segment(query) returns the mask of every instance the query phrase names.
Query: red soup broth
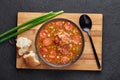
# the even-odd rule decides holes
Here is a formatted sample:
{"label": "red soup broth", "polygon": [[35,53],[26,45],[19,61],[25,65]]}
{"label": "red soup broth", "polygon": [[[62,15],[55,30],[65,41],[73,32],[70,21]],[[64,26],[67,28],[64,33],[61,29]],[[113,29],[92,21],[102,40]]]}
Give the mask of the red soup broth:
{"label": "red soup broth", "polygon": [[46,24],[43,26],[42,27],[39,32],[37,38],[37,48],[39,52],[44,59],[45,60],[50,63],[56,65],[62,65],[67,64],[75,60],[81,53],[83,46],[82,35],[80,31],[75,25],[76,24],[74,24],[67,20],[56,20],[58,19],[51,21]]}

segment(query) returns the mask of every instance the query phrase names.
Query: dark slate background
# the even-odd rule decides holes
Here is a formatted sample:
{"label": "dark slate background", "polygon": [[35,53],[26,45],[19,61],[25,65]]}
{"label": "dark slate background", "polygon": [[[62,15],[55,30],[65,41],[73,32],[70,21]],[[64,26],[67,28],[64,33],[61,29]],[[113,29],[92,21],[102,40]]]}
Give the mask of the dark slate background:
{"label": "dark slate background", "polygon": [[120,12],[120,0],[0,0],[0,33],[1,33],[15,26],[16,26],[17,21],[17,12],[21,11],[26,12],[47,12],[52,10],[55,11],[64,10],[65,12],[76,13],[103,13],[104,17],[103,30],[103,69],[101,72],[89,71],[66,71],[48,70],[17,70],[15,67],[15,54],[16,50],[15,49],[15,45],[13,46],[8,43],[8,41],[4,42],[5,43],[0,44],[0,80],[120,80],[120,35],[120,16],[119,18]]}

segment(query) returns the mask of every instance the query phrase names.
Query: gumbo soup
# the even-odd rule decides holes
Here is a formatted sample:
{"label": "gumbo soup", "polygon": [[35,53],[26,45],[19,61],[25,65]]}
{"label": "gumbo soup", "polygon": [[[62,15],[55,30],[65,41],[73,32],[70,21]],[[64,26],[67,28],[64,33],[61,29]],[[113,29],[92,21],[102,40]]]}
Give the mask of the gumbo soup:
{"label": "gumbo soup", "polygon": [[64,65],[72,62],[76,60],[82,52],[83,46],[83,37],[80,30],[75,24],[68,20],[64,19],[54,19],[50,21],[43,25],[38,32],[37,39],[37,43],[36,41],[37,47],[37,51],[38,49],[39,54],[44,60],[44,61],[54,65]]}

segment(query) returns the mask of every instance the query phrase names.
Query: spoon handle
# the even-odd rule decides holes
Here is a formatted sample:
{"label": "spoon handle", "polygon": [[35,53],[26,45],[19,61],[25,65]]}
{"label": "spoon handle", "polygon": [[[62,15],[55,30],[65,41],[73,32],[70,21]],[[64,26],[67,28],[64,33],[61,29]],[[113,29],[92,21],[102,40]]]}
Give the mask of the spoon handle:
{"label": "spoon handle", "polygon": [[88,35],[92,46],[93,51],[96,61],[97,65],[99,69],[101,68],[100,64],[96,51],[91,37],[89,33]]}

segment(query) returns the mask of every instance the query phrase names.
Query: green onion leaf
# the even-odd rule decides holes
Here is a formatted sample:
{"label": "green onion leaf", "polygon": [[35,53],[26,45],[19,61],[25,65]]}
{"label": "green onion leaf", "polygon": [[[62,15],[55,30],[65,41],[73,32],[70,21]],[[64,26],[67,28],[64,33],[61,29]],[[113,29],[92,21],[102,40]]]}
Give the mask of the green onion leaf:
{"label": "green onion leaf", "polygon": [[0,39],[0,43],[1,43],[11,38],[24,32],[34,27],[34,26],[38,26],[37,25],[42,23],[60,14],[64,12],[65,11],[61,11],[57,12],[53,12],[55,13],[52,12],[52,14],[50,13],[48,13],[38,18],[36,18],[25,23],[21,24],[21,25],[14,28],[10,30],[5,32],[6,33],[0,34],[0,38],[9,33],[22,27],[26,25],[27,24],[31,23],[31,24],[22,29],[17,32],[10,35],[4,38]]}

